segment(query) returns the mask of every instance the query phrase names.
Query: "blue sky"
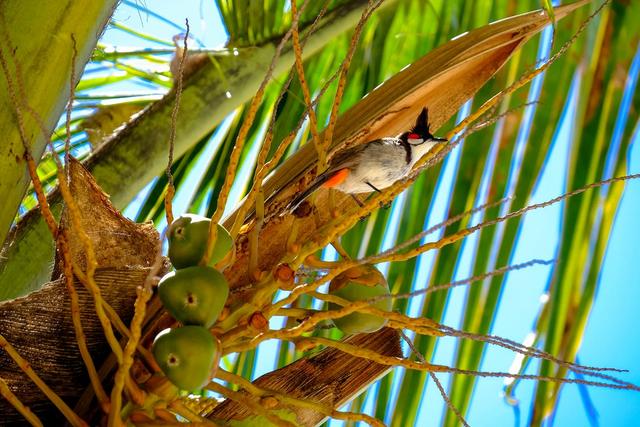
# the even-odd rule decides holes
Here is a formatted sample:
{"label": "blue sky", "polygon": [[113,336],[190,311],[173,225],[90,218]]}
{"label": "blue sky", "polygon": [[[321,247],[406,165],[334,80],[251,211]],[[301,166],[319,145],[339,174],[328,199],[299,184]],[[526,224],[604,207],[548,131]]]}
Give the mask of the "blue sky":
{"label": "blue sky", "polygon": [[[640,369],[636,366],[640,357],[640,328],[634,327],[640,312],[640,281],[637,277],[636,254],[640,253],[638,222],[640,215],[640,182],[632,181],[627,184],[616,220],[603,267],[597,296],[579,355],[582,364],[626,368],[632,371],[620,377],[640,385]],[[544,298],[551,267],[537,266],[509,274],[492,333],[522,342],[530,331]],[[570,385],[562,388],[559,407],[552,424],[559,426],[583,426],[598,421],[601,426],[624,425],[640,425],[636,415],[640,409],[640,393],[603,389],[589,388],[588,393],[598,416],[589,418],[578,386]],[[213,1],[184,0],[180,2],[164,0],[145,3],[157,13],[179,23],[189,18],[192,34],[207,48],[221,47],[227,38]],[[519,243],[512,257],[514,264],[534,258],[550,259],[556,256],[562,204],[526,214]],[[516,420],[513,408],[504,403],[502,396],[504,381],[500,379],[481,379],[476,384],[474,397],[467,419],[472,426],[513,426]],[[533,196],[532,203],[550,199],[566,191],[564,177],[572,123],[572,110],[567,108],[563,121],[558,127],[553,148]],[[134,9],[125,0],[114,15],[119,22],[169,41],[179,30],[157,18]],[[442,219],[460,152],[457,148],[447,158],[437,195],[425,224],[435,224]],[[423,406],[420,416],[420,426],[434,426],[440,424],[445,407],[436,388],[430,381],[423,395]],[[482,366],[483,370],[507,371],[515,355],[502,349],[488,348]],[[449,300],[444,323],[454,327],[460,326],[466,288],[453,289]],[[534,386],[532,382],[521,382],[516,389],[516,396],[520,401],[521,418],[519,425],[526,425]],[[102,41],[118,46],[140,46],[141,41],[117,29],[108,29]],[[629,174],[640,172],[640,132],[637,126],[634,140],[627,154]],[[454,359],[454,339],[442,339],[438,346],[434,362],[451,365]],[[415,281],[423,283],[431,263],[431,254],[420,259],[421,271]],[[467,277],[469,268],[469,251],[465,252],[458,266],[457,277]],[[257,374],[272,370],[271,359],[266,360],[257,367]],[[183,200],[178,197],[175,212],[184,212]],[[401,199],[395,202],[392,215],[398,213],[403,203]],[[534,361],[526,373],[536,373]],[[472,246],[474,237],[470,237],[464,245]],[[441,375],[446,388],[449,376]],[[536,98],[535,84],[529,97]],[[263,347],[261,351],[266,355],[272,349]],[[127,213],[135,212],[135,205]]]}

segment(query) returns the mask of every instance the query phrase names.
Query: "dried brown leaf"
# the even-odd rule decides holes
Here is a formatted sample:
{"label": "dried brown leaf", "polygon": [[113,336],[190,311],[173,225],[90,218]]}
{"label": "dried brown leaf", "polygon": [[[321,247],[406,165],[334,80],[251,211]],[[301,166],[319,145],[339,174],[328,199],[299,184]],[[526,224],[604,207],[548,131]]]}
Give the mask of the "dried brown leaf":
{"label": "dried brown leaf", "polygon": [[[69,167],[70,173],[69,184],[71,192],[81,211],[81,225],[88,234],[96,253],[97,268],[117,268],[129,266],[137,266],[150,267],[155,260],[159,236],[152,223],[138,224],[122,216],[111,204],[106,194],[100,189],[90,173],[80,162],[72,158]],[[65,207],[62,214],[59,229],[67,233],[71,255],[74,261],[83,268],[86,266],[85,249],[79,236],[72,224],[68,212]],[[57,278],[61,270],[61,256],[58,252],[56,258],[53,278]]]}
{"label": "dried brown leaf", "polygon": [[[299,360],[285,367],[269,373],[255,380],[255,385],[263,389],[322,404],[326,407],[337,408],[347,402],[388,371],[388,367],[368,360],[345,354],[336,349],[330,348],[321,351],[317,355]],[[402,357],[399,334],[394,330],[387,327],[374,334],[361,334],[350,337],[345,341],[359,347],[373,349],[387,356]],[[243,419],[253,415],[250,410],[238,403],[231,400],[225,400],[210,412],[209,418],[226,421]],[[310,426],[319,424],[326,416],[307,408],[291,406],[286,408],[295,413],[299,425]],[[285,408],[281,403],[277,409]]]}
{"label": "dried brown leaf", "polygon": [[[71,315],[70,301],[64,277],[46,284],[39,290],[21,298],[0,303],[0,332],[31,365],[38,375],[72,407],[90,382],[77,346]],[[110,304],[126,324],[132,319],[137,287],[143,285],[148,272],[145,268],[97,270],[95,278],[105,301]],[[19,399],[50,425],[64,425],[64,418],[5,352],[0,350],[0,375]],[[90,353],[98,367],[110,353],[102,328],[95,314],[93,299],[80,283],[75,282],[81,307],[80,314]],[[0,399],[0,425],[24,425],[24,419],[5,399]]]}

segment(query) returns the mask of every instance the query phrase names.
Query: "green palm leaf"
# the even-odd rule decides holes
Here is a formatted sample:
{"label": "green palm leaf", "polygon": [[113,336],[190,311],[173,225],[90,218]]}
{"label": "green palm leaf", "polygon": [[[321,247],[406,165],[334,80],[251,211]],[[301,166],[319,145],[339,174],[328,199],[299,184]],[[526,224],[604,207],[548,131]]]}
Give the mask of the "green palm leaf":
{"label": "green palm leaf", "polygon": [[[490,219],[528,205],[544,171],[565,110],[575,109],[565,180],[567,190],[627,172],[625,153],[639,118],[640,97],[631,93],[621,122],[625,86],[640,38],[635,20],[640,14],[639,3],[614,2],[589,24],[585,34],[538,80],[538,86],[503,98],[496,114],[515,109],[494,125],[471,134],[445,161],[430,168],[387,209],[380,209],[350,229],[340,240],[351,257],[368,256],[405,241],[440,220],[505,197],[515,197],[438,231],[447,236],[465,229],[484,218]],[[248,102],[268,65],[277,40],[290,28],[291,18],[287,1],[215,0],[229,36],[228,50],[209,53],[208,64],[187,80],[180,111],[175,163],[172,168],[180,201],[177,210],[213,214],[229,163],[229,156],[248,110]],[[112,26],[156,47],[129,51],[100,48],[94,52],[92,65],[108,67],[113,73],[97,76],[87,71],[78,87],[79,109],[117,103],[151,105],[126,132],[90,155],[88,163],[97,180],[121,208],[145,187],[131,210],[137,221],[151,220],[162,227],[167,180],[161,173],[166,161],[169,116],[175,99],[172,93],[152,105],[149,98],[110,97],[109,89],[123,83],[142,82],[158,92],[170,87],[168,48],[173,43],[115,21]],[[598,5],[587,6],[558,22],[549,1],[453,1],[389,0],[366,24],[352,62],[340,110],[342,114],[400,70],[457,35],[500,19],[543,6],[552,21],[556,47],[570,38]],[[568,361],[576,360],[598,288],[599,276],[625,184],[619,183],[608,188],[589,192],[564,202],[558,261],[552,268],[548,303],[541,308],[534,330],[537,344],[549,353]],[[515,218],[429,254],[405,262],[389,263],[386,276],[394,294],[448,283],[460,277],[463,263],[473,276],[513,263],[524,219]],[[337,84],[329,80],[347,53],[352,28],[365,1],[310,1],[301,18],[301,27],[308,28],[325,5],[329,10],[310,39],[304,66],[312,96],[329,86],[315,108],[321,131],[328,121]],[[275,126],[272,155],[280,141],[295,128],[306,112],[299,80],[285,86],[293,55],[289,49],[285,51],[249,131],[239,167],[243,172],[234,185],[236,204],[252,185],[256,152],[273,117]],[[424,402],[425,390],[434,387],[426,372],[395,369],[350,403],[350,410],[359,411],[370,405],[372,414],[394,426],[419,425],[421,411],[431,411],[437,402]],[[12,283],[12,287],[0,286],[0,300],[30,292],[50,275],[51,245],[43,226],[31,216],[20,221],[15,242],[0,265],[0,283]],[[460,329],[479,334],[491,334],[508,276],[495,276],[469,285],[465,292]],[[532,68],[550,42],[544,35],[529,42],[468,103],[472,111]],[[223,360],[229,370],[252,380],[267,356],[278,369],[307,354],[282,341],[274,355],[264,347]],[[453,292],[441,289],[416,300],[397,300],[393,308],[404,313],[412,311],[442,324]],[[530,425],[539,425],[556,410],[561,384],[537,381]],[[447,390],[452,405],[467,416],[473,406],[478,378],[452,374]],[[465,370],[482,370],[487,343],[457,339],[451,365]],[[81,126],[88,116],[80,111],[73,117],[74,149],[83,158],[91,151]],[[413,344],[426,360],[435,363],[439,338],[419,335]],[[47,188],[55,188],[53,159],[44,157],[38,169]],[[310,140],[309,123],[305,123],[279,166]],[[543,360],[536,372],[542,376],[566,376],[568,370]],[[461,421],[447,408],[442,425],[457,426]],[[311,298],[300,298],[297,308],[320,308]],[[336,330],[316,330],[314,335],[338,338]],[[31,193],[23,201],[24,211],[36,205]],[[524,374],[529,360],[525,358],[514,365]],[[64,141],[54,133],[54,142],[59,150]],[[516,382],[506,387],[508,396],[515,392]],[[141,169],[140,157],[145,155],[149,166]],[[573,83],[577,98],[569,97]]]}

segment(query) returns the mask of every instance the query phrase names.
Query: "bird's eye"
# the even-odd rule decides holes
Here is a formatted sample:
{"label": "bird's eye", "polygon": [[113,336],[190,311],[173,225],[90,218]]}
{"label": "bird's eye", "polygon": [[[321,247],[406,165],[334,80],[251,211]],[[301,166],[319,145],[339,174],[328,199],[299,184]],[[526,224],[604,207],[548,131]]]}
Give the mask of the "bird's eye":
{"label": "bird's eye", "polygon": [[408,135],[408,139],[421,139],[419,135],[415,133],[411,133]]}

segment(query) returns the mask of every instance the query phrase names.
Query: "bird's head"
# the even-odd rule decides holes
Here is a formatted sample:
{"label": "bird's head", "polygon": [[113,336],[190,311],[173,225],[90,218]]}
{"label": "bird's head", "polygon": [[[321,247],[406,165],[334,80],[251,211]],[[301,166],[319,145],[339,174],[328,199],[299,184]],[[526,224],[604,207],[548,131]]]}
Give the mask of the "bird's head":
{"label": "bird's head", "polygon": [[419,146],[426,142],[433,146],[435,142],[444,142],[448,139],[436,137],[430,133],[428,117],[428,108],[423,108],[416,121],[415,125],[409,131],[402,134],[401,138],[413,146]]}

